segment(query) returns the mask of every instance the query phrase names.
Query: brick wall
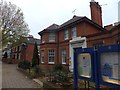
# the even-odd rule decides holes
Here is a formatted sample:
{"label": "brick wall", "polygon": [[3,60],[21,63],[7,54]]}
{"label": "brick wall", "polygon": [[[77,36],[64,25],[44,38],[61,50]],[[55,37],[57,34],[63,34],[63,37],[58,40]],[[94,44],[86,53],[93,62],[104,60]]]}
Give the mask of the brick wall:
{"label": "brick wall", "polygon": [[93,47],[94,42],[96,42],[96,43],[100,41],[100,40],[103,41],[103,45],[108,45],[117,44],[118,41],[120,41],[120,25],[118,26],[113,28],[112,30],[99,33],[95,34],[90,36],[90,34],[87,38],[87,43],[89,47]]}
{"label": "brick wall", "polygon": [[32,62],[33,55],[34,49],[34,44],[28,44],[26,49],[25,52],[25,60],[27,60],[31,62]]}
{"label": "brick wall", "polygon": [[2,61],[9,64],[17,64],[21,61],[20,60],[14,59],[2,58]]}
{"label": "brick wall", "polygon": [[[59,42],[57,43],[58,42],[54,43],[48,43],[48,41],[46,43],[42,44],[41,45],[40,50],[44,50],[44,57],[45,63],[43,64],[40,63],[41,68],[46,69],[50,68],[49,69],[55,68],[54,67],[56,63],[57,65],[58,63],[62,64],[62,49],[66,49],[67,53],[66,65],[65,63],[63,66],[68,69],[69,63],[69,39],[70,41],[72,37],[71,36],[71,31],[72,27],[70,27],[68,28],[69,32],[69,38],[68,40],[64,40],[64,30],[67,30],[65,29],[64,29],[60,31],[59,32],[58,39],[59,37]],[[101,44],[105,45],[109,45],[116,44],[117,42],[120,38],[118,38],[120,35],[119,36],[120,32],[120,26],[118,27],[113,28],[113,30],[109,31],[102,31],[104,32],[100,31],[97,27],[95,27],[88,23],[84,22],[85,23],[80,23],[76,25],[77,33],[77,37],[82,36],[86,36],[87,38],[87,47],[93,47],[95,45],[103,43]],[[48,64],[48,50],[51,48],[55,49],[55,64],[52,64],[54,65]],[[47,34],[50,34],[48,33],[46,34],[46,38],[48,36]],[[47,40],[49,39],[45,39]]]}
{"label": "brick wall", "polygon": [[[43,44],[45,43],[49,43],[49,33],[44,33],[43,35],[42,33],[42,37],[44,34],[44,38],[45,42],[43,43],[42,42],[42,40],[40,40],[40,44],[44,45]],[[55,43],[59,42],[58,41],[58,33],[56,31],[55,36]]]}

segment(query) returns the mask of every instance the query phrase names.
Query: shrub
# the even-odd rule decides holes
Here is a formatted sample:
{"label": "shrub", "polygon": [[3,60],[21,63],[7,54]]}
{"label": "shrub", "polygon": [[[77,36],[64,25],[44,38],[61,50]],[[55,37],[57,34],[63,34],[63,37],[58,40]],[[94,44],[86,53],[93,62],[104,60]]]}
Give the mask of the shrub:
{"label": "shrub", "polygon": [[26,60],[22,61],[18,64],[19,69],[20,68],[25,69],[30,69],[30,62]]}
{"label": "shrub", "polygon": [[55,65],[53,73],[56,80],[57,81],[62,82],[66,82],[68,77],[67,78],[68,72],[67,70],[64,70],[64,68],[62,64],[58,64],[56,65]]}
{"label": "shrub", "polygon": [[55,64],[54,71],[64,70],[63,69],[63,68],[62,64],[57,64],[56,66]]}
{"label": "shrub", "polygon": [[41,74],[42,73],[40,68],[39,65],[36,65],[34,69],[34,72],[37,74]]}

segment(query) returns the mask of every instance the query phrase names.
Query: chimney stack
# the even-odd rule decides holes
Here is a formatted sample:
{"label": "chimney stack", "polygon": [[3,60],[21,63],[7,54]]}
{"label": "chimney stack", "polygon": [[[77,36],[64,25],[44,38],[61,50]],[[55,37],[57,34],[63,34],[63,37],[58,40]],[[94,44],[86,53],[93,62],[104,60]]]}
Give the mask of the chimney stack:
{"label": "chimney stack", "polygon": [[98,2],[94,1],[96,0],[91,0],[90,4],[91,14],[91,18],[93,21],[101,26],[102,26],[102,12],[101,7]]}
{"label": "chimney stack", "polygon": [[120,0],[118,3],[118,22],[120,22]]}

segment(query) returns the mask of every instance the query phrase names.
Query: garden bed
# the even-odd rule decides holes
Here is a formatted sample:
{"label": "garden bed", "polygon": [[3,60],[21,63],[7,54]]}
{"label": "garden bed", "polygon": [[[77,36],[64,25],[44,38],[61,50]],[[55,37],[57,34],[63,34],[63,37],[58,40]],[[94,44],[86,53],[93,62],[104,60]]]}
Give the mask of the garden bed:
{"label": "garden bed", "polygon": [[43,82],[43,87],[46,88],[63,88],[61,89],[65,88],[68,89],[69,87],[69,89],[73,88],[73,78],[69,77],[65,77],[68,78],[66,81],[63,81],[57,77],[56,79],[56,77],[52,72],[52,75],[48,74],[50,75],[47,74],[43,77],[39,77],[38,79]]}
{"label": "garden bed", "polygon": [[39,78],[39,80],[43,82],[43,88],[54,88],[55,89],[60,88],[64,89],[65,88],[69,90],[70,89],[71,90],[73,87],[73,83],[69,83],[65,82],[61,83],[52,81],[53,82],[49,81],[46,81],[49,79],[46,77],[42,78]]}
{"label": "garden bed", "polygon": [[25,61],[17,66],[19,66],[17,69],[23,73],[28,77],[31,79],[34,79],[35,78],[43,82],[44,89],[45,88],[73,88],[73,75],[72,78],[70,77],[69,73],[63,70],[62,70],[60,66],[59,67],[58,66],[56,70],[45,72],[41,71],[40,67],[38,66],[34,67],[34,68],[29,66],[29,63],[28,63]]}
{"label": "garden bed", "polygon": [[45,75],[36,75],[34,74],[32,69],[31,69],[30,73],[28,69],[26,70],[19,68],[16,69],[21,72],[27,76],[28,78],[32,79],[36,78],[42,82],[43,82],[43,87],[46,88],[73,88],[73,83],[68,82],[70,83],[64,82],[63,83],[58,81],[57,83],[57,81],[52,79],[54,77],[50,76],[52,77],[49,77]]}

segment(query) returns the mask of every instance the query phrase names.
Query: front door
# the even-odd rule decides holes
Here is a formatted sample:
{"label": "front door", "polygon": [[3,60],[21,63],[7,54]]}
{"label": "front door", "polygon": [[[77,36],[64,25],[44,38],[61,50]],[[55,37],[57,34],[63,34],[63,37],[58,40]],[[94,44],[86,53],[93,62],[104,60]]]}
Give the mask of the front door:
{"label": "front door", "polygon": [[86,42],[86,37],[78,37],[74,38],[71,40],[70,41],[69,49],[70,53],[69,58],[70,56],[69,65],[69,69],[72,73],[73,71],[74,64],[73,66],[74,58],[74,49],[77,48],[86,48],[87,47]]}

